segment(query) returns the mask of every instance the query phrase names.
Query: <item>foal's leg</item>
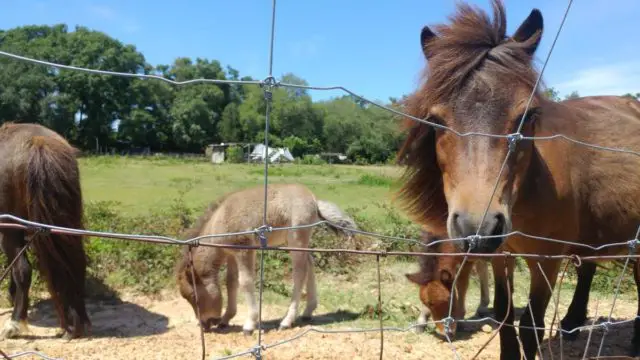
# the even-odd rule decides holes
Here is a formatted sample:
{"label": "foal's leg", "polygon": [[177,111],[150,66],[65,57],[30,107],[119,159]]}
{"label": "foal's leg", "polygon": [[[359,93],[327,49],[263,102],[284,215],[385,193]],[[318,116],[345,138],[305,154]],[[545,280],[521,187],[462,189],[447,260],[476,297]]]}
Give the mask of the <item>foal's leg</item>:
{"label": "foal's leg", "polygon": [[218,328],[223,328],[227,327],[231,319],[236,315],[237,311],[237,303],[238,281],[238,268],[236,260],[234,255],[228,255],[227,258],[226,282],[227,290],[227,305],[226,310],[222,318]]}
{"label": "foal's leg", "polygon": [[[530,282],[529,304],[520,319],[520,326],[519,331],[524,353],[525,359],[535,359],[536,354],[541,343],[544,337],[544,328],[545,326],[544,315],[554,288],[561,260],[546,260],[540,261],[540,268],[537,261],[532,259],[527,259],[531,279]],[[533,329],[534,325],[536,329]]]}
{"label": "foal's leg", "polygon": [[576,268],[577,276],[577,283],[572,300],[565,316],[561,321],[562,339],[572,341],[578,338],[579,330],[572,331],[583,325],[586,320],[587,308],[592,281],[596,270],[596,263],[584,261],[581,266]]}
{"label": "foal's leg", "polygon": [[426,329],[428,322],[428,318],[429,318],[431,314],[429,308],[427,307],[423,304],[421,304],[421,307],[419,316],[418,316],[416,325],[413,330],[415,333],[419,333],[424,331]]}
{"label": "foal's leg", "polygon": [[456,284],[456,291],[452,290],[450,296],[454,296],[454,305],[452,309],[452,317],[457,321],[452,324],[453,325],[449,330],[451,334],[445,334],[451,338],[456,334],[457,329],[464,330],[462,325],[463,323],[458,324],[458,320],[464,320],[466,313],[466,296],[472,269],[475,265],[473,260],[467,260],[460,272]]}
{"label": "foal's leg", "polygon": [[[505,258],[497,257],[492,259],[492,265],[495,285],[494,300],[494,307],[495,317],[497,321],[501,321],[505,320],[505,325],[501,327],[499,331],[500,347],[500,359],[505,360],[520,359],[521,356],[515,328],[513,327],[514,319],[513,290],[513,273],[515,262],[515,258]],[[507,274],[505,277],[505,266],[507,270]]]}
{"label": "foal's leg", "polygon": [[317,307],[318,303],[317,298],[317,288],[315,279],[314,268],[314,262],[312,254],[308,252],[307,279],[306,287],[307,295],[306,306],[301,318],[301,320],[306,322],[311,320],[313,312]]}
{"label": "foal's leg", "polygon": [[477,309],[476,313],[481,316],[489,313],[490,296],[489,293],[489,284],[488,263],[483,259],[478,259],[475,266],[478,276],[480,284],[480,303]]}
{"label": "foal's leg", "polygon": [[638,302],[637,316],[634,321],[634,332],[629,356],[636,357],[640,356],[640,259],[636,259],[636,262],[634,266],[634,278],[636,285],[637,290]]}
{"label": "foal's leg", "polygon": [[243,326],[243,331],[245,335],[250,335],[253,331],[258,320],[259,309],[255,297],[255,286],[254,282],[255,272],[255,250],[238,250],[236,256],[238,271],[240,290],[244,293],[246,302],[248,307],[248,312],[247,317]]}
{"label": "foal's leg", "polygon": [[307,253],[293,251],[291,252],[292,262],[293,282],[292,295],[290,305],[286,314],[282,320],[279,327],[281,329],[287,329],[291,327],[296,317],[299,303],[303,286],[307,277],[307,270],[309,262]]}
{"label": "foal's leg", "polygon": [[[11,276],[12,282],[15,286],[13,298],[13,309],[11,317],[5,324],[0,334],[0,339],[12,338],[28,332],[27,319],[29,300],[29,291],[32,279],[32,268],[25,252],[18,257],[11,270]],[[3,252],[7,255],[7,266],[14,260],[19,252],[26,244],[23,231],[19,230],[4,230],[1,243]]]}

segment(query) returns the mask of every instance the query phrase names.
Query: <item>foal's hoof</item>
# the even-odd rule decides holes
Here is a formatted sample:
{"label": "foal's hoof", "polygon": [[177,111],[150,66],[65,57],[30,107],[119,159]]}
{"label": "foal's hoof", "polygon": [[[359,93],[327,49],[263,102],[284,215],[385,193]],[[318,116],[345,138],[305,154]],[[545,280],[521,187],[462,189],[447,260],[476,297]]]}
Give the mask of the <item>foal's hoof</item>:
{"label": "foal's hoof", "polygon": [[285,325],[281,324],[278,329],[280,331],[291,329],[291,325],[283,324]]}
{"label": "foal's hoof", "polygon": [[243,330],[243,335],[246,336],[251,336],[253,334],[253,330]]}
{"label": "foal's hoof", "polygon": [[15,338],[19,335],[20,335],[19,331],[16,329],[8,329],[4,328],[0,333],[0,340],[11,339]]}
{"label": "foal's hoof", "polygon": [[425,332],[427,328],[427,325],[425,324],[421,324],[417,325],[412,328],[412,332],[416,334],[420,334]]}
{"label": "foal's hoof", "polygon": [[28,332],[27,323],[10,320],[5,323],[3,328],[0,334],[0,340],[16,338],[24,333]]}
{"label": "foal's hoof", "polygon": [[224,330],[228,328],[229,326],[230,325],[223,323],[221,323],[217,325],[217,329],[220,330]]}
{"label": "foal's hoof", "polygon": [[492,311],[487,307],[479,307],[476,311],[476,315],[479,317],[486,317],[491,315]]}
{"label": "foal's hoof", "polygon": [[312,316],[301,316],[300,319],[300,321],[304,323],[308,323],[312,321]]}

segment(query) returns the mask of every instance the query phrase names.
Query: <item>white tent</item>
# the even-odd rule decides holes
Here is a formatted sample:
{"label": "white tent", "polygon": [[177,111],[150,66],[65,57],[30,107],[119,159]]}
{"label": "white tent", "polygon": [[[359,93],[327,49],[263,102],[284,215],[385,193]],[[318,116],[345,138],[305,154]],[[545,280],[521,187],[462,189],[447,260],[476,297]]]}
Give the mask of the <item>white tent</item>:
{"label": "white tent", "polygon": [[294,158],[290,152],[288,148],[275,148],[269,147],[266,153],[264,144],[257,144],[250,156],[251,161],[264,161],[266,155],[269,157],[269,162],[273,163],[294,161]]}

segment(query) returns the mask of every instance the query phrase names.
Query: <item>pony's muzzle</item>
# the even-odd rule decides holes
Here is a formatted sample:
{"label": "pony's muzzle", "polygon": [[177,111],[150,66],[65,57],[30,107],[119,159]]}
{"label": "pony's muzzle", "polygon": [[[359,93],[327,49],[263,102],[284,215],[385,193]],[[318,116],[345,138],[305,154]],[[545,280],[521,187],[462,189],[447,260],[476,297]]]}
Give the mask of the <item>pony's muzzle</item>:
{"label": "pony's muzzle", "polygon": [[[490,253],[495,252],[504,240],[504,236],[507,226],[506,216],[501,212],[490,211],[485,215],[483,223],[480,223],[480,217],[476,217],[467,212],[456,212],[452,213],[451,225],[452,237],[457,238],[470,238],[465,243],[464,247],[466,252],[470,249],[472,253]],[[479,238],[474,236],[479,234]]]}
{"label": "pony's muzzle", "polygon": [[447,328],[444,324],[437,324],[435,327],[435,335],[439,338],[444,341],[453,341],[455,337],[456,333],[456,325],[457,324],[453,323],[448,326]]}
{"label": "pony's muzzle", "polygon": [[208,319],[200,321],[201,327],[202,327],[204,331],[208,331],[212,328],[210,327],[216,326],[220,323],[221,319],[222,318],[208,318]]}

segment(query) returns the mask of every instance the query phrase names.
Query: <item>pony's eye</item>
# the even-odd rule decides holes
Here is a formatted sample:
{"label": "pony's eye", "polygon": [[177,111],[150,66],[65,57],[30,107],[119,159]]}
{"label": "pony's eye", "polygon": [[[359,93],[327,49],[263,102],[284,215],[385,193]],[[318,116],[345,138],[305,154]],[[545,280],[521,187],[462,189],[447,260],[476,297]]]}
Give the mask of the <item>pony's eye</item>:
{"label": "pony's eye", "polygon": [[536,107],[537,108],[531,108],[526,111],[528,112],[519,115],[516,120],[518,124],[522,121],[524,116],[524,123],[527,123],[532,121],[536,118],[539,113],[540,109]]}

